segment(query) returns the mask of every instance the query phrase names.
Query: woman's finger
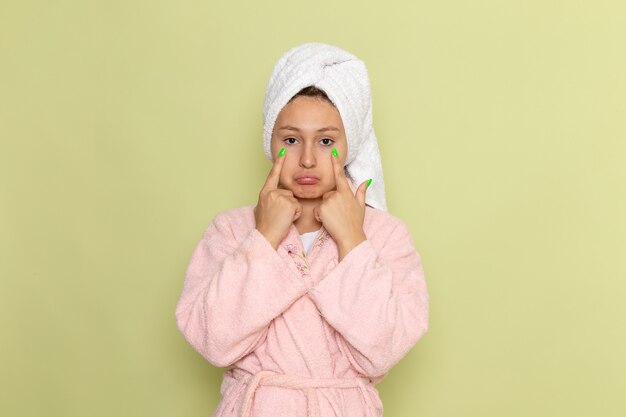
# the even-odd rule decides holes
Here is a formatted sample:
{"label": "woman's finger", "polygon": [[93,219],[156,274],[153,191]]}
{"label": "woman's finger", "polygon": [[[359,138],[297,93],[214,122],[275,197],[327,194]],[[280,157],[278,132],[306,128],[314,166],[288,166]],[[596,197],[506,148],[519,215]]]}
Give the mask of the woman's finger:
{"label": "woman's finger", "polygon": [[282,168],[285,158],[286,149],[282,148],[281,150],[275,158],[270,172],[262,188],[262,191],[266,190],[277,189]]}
{"label": "woman's finger", "polygon": [[355,196],[358,202],[361,207],[365,207],[366,197],[366,191],[369,186],[370,180],[367,180],[360,184],[360,185],[356,191],[356,192]]}
{"label": "woman's finger", "polygon": [[337,191],[342,192],[350,191],[352,193],[348,180],[346,176],[342,165],[340,161],[335,147],[333,150],[331,153],[331,157]]}

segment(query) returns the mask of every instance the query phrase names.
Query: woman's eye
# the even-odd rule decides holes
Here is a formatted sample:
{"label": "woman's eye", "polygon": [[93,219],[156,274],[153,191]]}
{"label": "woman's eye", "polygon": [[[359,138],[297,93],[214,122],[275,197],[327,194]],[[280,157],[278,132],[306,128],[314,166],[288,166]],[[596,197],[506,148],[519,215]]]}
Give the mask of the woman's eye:
{"label": "woman's eye", "polygon": [[335,143],[334,142],[333,140],[328,138],[325,138],[321,140],[324,141],[331,141],[327,143],[325,143],[323,144],[328,146],[333,144],[331,143]]}
{"label": "woman's eye", "polygon": [[296,139],[292,137],[288,138],[287,138],[283,141],[286,142],[289,144],[293,144],[295,142],[288,142],[289,140],[293,140],[295,141]]}

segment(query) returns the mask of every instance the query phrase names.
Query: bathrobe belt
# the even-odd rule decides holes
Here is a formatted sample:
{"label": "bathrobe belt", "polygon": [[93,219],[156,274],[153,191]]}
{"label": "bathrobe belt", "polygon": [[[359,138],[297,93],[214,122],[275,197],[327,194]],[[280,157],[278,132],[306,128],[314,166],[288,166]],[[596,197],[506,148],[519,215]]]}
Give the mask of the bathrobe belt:
{"label": "bathrobe belt", "polygon": [[233,376],[238,379],[243,378],[247,386],[243,396],[243,403],[241,408],[239,417],[249,417],[251,413],[253,397],[258,386],[262,385],[304,390],[307,400],[308,410],[307,417],[320,417],[319,399],[315,388],[359,388],[364,400],[368,407],[368,413],[372,412],[374,408],[365,385],[371,381],[365,377],[341,378],[311,378],[294,375],[282,374],[267,370],[263,370],[255,374],[235,372],[233,372]]}

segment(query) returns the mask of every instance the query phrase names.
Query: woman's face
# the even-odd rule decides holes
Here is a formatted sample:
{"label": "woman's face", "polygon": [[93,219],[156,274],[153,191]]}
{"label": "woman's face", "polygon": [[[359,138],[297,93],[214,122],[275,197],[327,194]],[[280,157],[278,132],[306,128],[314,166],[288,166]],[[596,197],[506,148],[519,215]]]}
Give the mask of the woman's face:
{"label": "woman's face", "polygon": [[[271,152],[275,159],[282,146],[286,148],[285,158],[279,180],[279,188],[291,190],[295,197],[308,199],[321,198],[326,191],[336,190],[331,151],[334,146],[337,150],[342,168],[347,154],[347,143],[343,124],[338,110],[329,101],[315,97],[299,96],[284,107],[279,114],[275,123],[271,141]],[[317,178],[317,181],[300,179],[304,175],[310,175]]]}

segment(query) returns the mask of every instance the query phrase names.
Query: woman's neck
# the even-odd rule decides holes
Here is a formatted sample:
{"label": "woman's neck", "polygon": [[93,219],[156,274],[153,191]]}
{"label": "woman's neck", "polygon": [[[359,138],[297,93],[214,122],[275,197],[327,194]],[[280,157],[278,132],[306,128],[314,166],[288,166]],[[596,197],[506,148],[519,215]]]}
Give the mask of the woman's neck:
{"label": "woman's neck", "polygon": [[314,207],[320,204],[322,200],[321,198],[317,199],[298,199],[302,207],[302,212],[300,216],[294,223],[300,235],[301,234],[316,231],[322,227],[322,223],[317,221],[313,211]]}

